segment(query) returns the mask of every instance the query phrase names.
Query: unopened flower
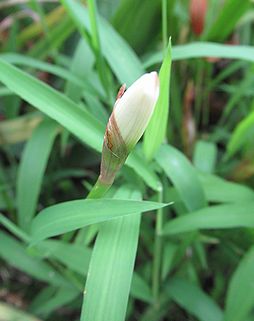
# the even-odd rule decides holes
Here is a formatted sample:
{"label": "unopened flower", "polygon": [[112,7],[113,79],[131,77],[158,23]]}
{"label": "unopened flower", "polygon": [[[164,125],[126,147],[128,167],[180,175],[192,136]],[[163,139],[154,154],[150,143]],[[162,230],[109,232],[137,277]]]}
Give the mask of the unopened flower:
{"label": "unopened flower", "polygon": [[113,111],[109,119],[105,133],[103,146],[100,177],[99,178],[101,182],[107,185],[111,185],[115,177],[116,173],[124,163],[129,153],[134,147],[143,134],[152,115],[159,93],[159,79],[156,72],[152,72],[143,75],[137,80],[125,91],[125,84],[121,87],[116,100]]}
{"label": "unopened flower", "polygon": [[190,4],[189,9],[191,22],[192,30],[195,34],[199,36],[203,31],[204,30],[205,20],[207,9],[207,0],[190,0]]}

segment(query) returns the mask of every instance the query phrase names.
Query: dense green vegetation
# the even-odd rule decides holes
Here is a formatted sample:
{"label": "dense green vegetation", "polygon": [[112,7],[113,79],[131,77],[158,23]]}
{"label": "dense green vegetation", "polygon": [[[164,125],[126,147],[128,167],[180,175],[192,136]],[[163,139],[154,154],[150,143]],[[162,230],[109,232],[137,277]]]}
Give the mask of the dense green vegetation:
{"label": "dense green vegetation", "polygon": [[[2,0],[0,4],[0,258],[0,320],[9,321],[136,321],[254,321],[254,147],[253,143],[254,125],[253,93],[254,83],[254,39],[253,35],[254,5],[251,0],[96,0],[26,0],[22,1]],[[96,200],[90,193],[99,176],[103,136],[120,87],[124,82],[128,87],[143,74],[157,70],[160,81],[160,94],[152,117],[143,137],[130,154],[125,164],[117,173],[114,183],[105,195],[96,194]]]}

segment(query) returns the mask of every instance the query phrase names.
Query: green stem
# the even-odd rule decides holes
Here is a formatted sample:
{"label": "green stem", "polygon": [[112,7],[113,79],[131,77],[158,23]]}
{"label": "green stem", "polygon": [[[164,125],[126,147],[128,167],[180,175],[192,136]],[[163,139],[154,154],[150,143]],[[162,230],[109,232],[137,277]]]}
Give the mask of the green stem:
{"label": "green stem", "polygon": [[[101,181],[100,178],[100,176],[90,192],[87,197],[87,199],[96,199],[101,198],[104,196],[111,186],[111,184],[106,184]],[[81,229],[77,234],[75,239],[75,243],[83,244],[87,233],[86,229]],[[98,230],[98,228],[96,224],[95,226],[91,226],[91,229],[95,235]]]}
{"label": "green stem", "polygon": [[[158,304],[159,295],[160,291],[161,275],[161,267],[162,255],[163,245],[162,238],[161,234],[163,225],[163,209],[158,209],[157,211],[156,220],[155,237],[154,252],[153,271],[152,282],[152,286],[153,296],[155,304]],[[158,192],[158,202],[162,202],[163,200],[163,191],[159,191],[161,192]]]}
{"label": "green stem", "polygon": [[99,177],[97,181],[95,184],[89,194],[88,193],[87,199],[95,199],[102,198],[104,196],[111,186],[111,184],[106,184],[101,181]]}
{"label": "green stem", "polygon": [[162,37],[163,41],[164,55],[166,55],[166,53],[168,41],[167,22],[168,24],[167,13],[167,0],[162,0]]}

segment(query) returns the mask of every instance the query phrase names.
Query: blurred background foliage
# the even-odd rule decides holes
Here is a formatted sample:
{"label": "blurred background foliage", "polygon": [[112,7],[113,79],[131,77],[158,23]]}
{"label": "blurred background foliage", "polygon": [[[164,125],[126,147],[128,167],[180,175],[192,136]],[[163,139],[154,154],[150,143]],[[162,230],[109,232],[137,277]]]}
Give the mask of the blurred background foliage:
{"label": "blurred background foliage", "polygon": [[[32,223],[37,213],[47,206],[65,201],[84,198],[95,182],[99,171],[101,145],[104,129],[119,87],[123,83],[129,85],[145,71],[159,70],[162,62],[160,78],[164,88],[158,112],[143,141],[137,146],[107,197],[111,198],[118,193],[125,199],[144,199],[157,202],[175,202],[171,207],[143,215],[139,232],[139,219],[135,223],[135,229],[126,229],[122,239],[103,239],[108,232],[113,237],[120,227],[116,225],[104,225],[96,242],[94,262],[105,267],[105,277],[100,278],[102,290],[111,276],[109,269],[122,269],[126,278],[117,283],[121,292],[114,296],[114,287],[106,296],[91,303],[91,307],[104,306],[101,317],[86,320],[127,320],[155,321],[159,320],[184,321],[254,321],[254,190],[254,147],[253,143],[254,127],[254,48],[254,3],[249,0],[87,0],[1,0],[0,5],[0,234],[0,321],[25,320],[79,320],[83,289],[98,228],[97,223],[86,227],[81,234],[71,231],[53,239],[43,241],[34,247],[28,247],[32,236],[40,233]],[[116,258],[110,255],[113,248],[121,252],[120,244],[130,257],[127,265],[114,265]],[[118,190],[119,186],[131,185],[136,194]],[[132,268],[138,236],[139,242],[133,277]],[[132,282],[126,317],[125,307]],[[170,36],[172,44],[172,54],[167,42]],[[169,91],[169,78],[171,53],[172,63]],[[104,261],[96,260],[105,253]],[[134,243],[128,244],[128,234]]]}

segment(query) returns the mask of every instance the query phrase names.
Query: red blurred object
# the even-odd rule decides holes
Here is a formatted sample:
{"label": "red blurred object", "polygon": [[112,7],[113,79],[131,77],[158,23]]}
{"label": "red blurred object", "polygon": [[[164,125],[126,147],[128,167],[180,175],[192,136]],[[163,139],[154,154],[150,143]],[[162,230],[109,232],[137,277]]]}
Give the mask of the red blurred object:
{"label": "red blurred object", "polygon": [[207,0],[190,0],[189,12],[191,21],[192,30],[196,35],[200,35],[203,31],[205,23],[205,20],[207,8]]}

